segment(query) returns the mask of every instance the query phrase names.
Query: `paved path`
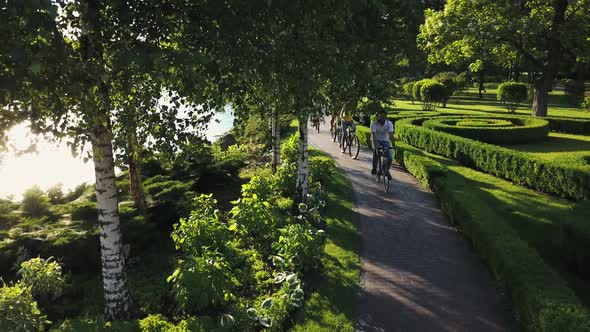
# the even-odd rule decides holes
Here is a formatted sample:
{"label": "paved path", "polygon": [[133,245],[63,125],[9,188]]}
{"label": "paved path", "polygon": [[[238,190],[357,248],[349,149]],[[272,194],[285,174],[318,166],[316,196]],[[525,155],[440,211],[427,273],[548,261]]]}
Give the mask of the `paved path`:
{"label": "paved path", "polygon": [[361,253],[361,287],[359,299],[359,311],[357,331],[391,331],[395,332],[464,331],[482,332],[491,331],[513,331],[515,325],[509,308],[499,295],[494,285],[492,277],[477,255],[473,252],[447,220],[433,194],[422,188],[418,181],[409,174],[398,168],[392,167],[391,173],[393,177],[389,193],[385,197],[382,187],[370,174],[371,151],[362,149],[358,160],[351,159],[349,155],[340,153],[337,144],[330,141],[328,125],[323,125],[320,134],[310,131],[310,144],[332,155],[352,183],[356,202],[355,209],[360,217],[360,230],[363,242]]}

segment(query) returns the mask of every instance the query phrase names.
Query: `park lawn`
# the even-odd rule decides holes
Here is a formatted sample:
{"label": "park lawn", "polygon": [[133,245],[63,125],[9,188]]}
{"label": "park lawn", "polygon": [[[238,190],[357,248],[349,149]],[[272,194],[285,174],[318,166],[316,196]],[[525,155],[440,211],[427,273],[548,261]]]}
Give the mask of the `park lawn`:
{"label": "park lawn", "polygon": [[[448,102],[446,108],[439,107],[437,111],[445,113],[489,113],[510,114],[501,102],[496,99],[497,89],[488,88],[483,95],[483,99],[479,99],[477,89],[470,88],[465,91],[456,93]],[[563,91],[554,91],[550,94],[549,101],[548,115],[558,117],[590,118],[590,112],[579,109],[574,107],[568,106]],[[413,105],[411,101],[403,100],[396,100],[394,109],[401,110],[422,111],[421,104],[416,101]],[[519,115],[531,115],[531,102],[521,103],[516,112]]]}
{"label": "park lawn", "polygon": [[[424,155],[439,162],[448,168],[448,175],[441,180],[444,185],[462,192],[464,199],[462,206],[471,212],[476,218],[484,211],[490,211],[488,207],[493,207],[494,219],[499,219],[510,225],[517,232],[519,236],[538,252],[548,265],[553,267],[574,291],[583,303],[590,308],[590,281],[582,279],[569,271],[562,256],[564,236],[562,226],[562,221],[584,222],[589,216],[577,212],[590,205],[590,201],[575,202],[552,196],[523,187],[485,173],[480,172],[461,165],[456,161],[422,151]],[[482,220],[491,216],[480,216]]]}
{"label": "park lawn", "polygon": [[550,160],[561,164],[565,164],[579,168],[590,172],[590,136],[569,134],[552,132],[545,141],[534,144],[510,145],[505,145],[504,147],[515,150],[529,153],[539,158],[546,160]]}
{"label": "park lawn", "polygon": [[356,300],[358,292],[360,265],[359,253],[360,245],[360,237],[358,231],[358,219],[353,207],[352,187],[342,171],[333,163],[333,159],[318,150],[310,149],[310,160],[319,159],[324,159],[332,161],[330,174],[326,189],[328,193],[327,212],[325,255],[322,261],[322,275],[312,283],[313,291],[304,305],[302,311],[297,314],[292,331],[354,331],[356,308]]}

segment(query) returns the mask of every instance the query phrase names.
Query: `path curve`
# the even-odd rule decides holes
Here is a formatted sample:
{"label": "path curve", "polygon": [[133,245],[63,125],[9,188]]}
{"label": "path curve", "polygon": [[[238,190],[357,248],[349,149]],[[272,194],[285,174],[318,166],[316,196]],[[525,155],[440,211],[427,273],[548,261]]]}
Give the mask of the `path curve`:
{"label": "path curve", "polygon": [[515,326],[510,309],[495,287],[492,277],[479,257],[473,252],[447,220],[436,199],[430,191],[423,189],[416,179],[400,168],[392,167],[391,173],[393,177],[389,194],[384,196],[382,185],[378,184],[370,174],[372,152],[362,148],[357,161],[338,150],[338,144],[331,142],[328,125],[322,125],[320,134],[310,128],[309,144],[330,154],[344,171],[351,182],[355,198],[355,211],[359,214],[360,222],[359,229],[363,243],[360,254],[361,260],[361,277],[357,325],[357,331],[429,332],[454,331],[513,331]]}

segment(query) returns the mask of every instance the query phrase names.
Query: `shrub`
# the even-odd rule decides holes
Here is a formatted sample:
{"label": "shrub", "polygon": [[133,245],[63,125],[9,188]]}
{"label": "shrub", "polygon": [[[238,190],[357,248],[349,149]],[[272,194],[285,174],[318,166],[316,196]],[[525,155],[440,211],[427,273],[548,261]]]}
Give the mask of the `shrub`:
{"label": "shrub", "polygon": [[576,81],[571,79],[567,79],[563,82],[564,88],[564,92],[567,98],[568,105],[575,107],[579,107],[583,101],[584,97],[584,83],[580,84]]}
{"label": "shrub", "polygon": [[442,84],[445,88],[443,96],[441,100],[443,108],[446,107],[446,103],[450,98],[459,88],[457,81],[457,77],[458,75],[452,72],[441,72],[433,77],[433,80]]}
{"label": "shrub", "polygon": [[168,277],[167,281],[172,284],[172,291],[181,312],[186,313],[196,313],[209,306],[218,307],[227,303],[235,297],[233,292],[240,283],[233,274],[231,266],[221,253],[204,248],[201,255],[196,255],[192,254],[184,259],[178,261],[178,266],[175,270],[172,275]]}
{"label": "shrub", "polygon": [[304,272],[312,270],[318,266],[322,253],[322,236],[323,232],[312,227],[306,222],[290,225],[280,230],[281,235],[278,240],[271,245],[279,257],[272,260],[280,268],[292,271]]}
{"label": "shrub", "polygon": [[420,127],[417,125],[429,118],[411,118],[398,121],[396,125],[398,136],[402,141],[430,152],[455,159],[465,164],[496,176],[511,180],[519,184],[528,186],[541,191],[575,199],[587,199],[590,195],[590,174],[578,169],[542,160],[530,155],[516,151],[429,129]]}
{"label": "shrub", "polygon": [[281,161],[284,163],[293,163],[297,162],[299,153],[299,136],[297,132],[288,138],[282,145],[281,150]]}
{"label": "shrub", "polygon": [[70,202],[76,200],[86,192],[88,185],[84,183],[79,185],[74,189],[68,192],[65,196],[64,201],[66,202]]}
{"label": "shrub", "polygon": [[45,260],[41,258],[37,257],[21,263],[21,267],[18,273],[21,277],[20,282],[26,287],[30,288],[33,296],[37,298],[44,298],[50,300],[52,300],[62,295],[64,284],[64,280],[62,275],[61,266],[56,262],[49,259]]}
{"label": "shrub", "polygon": [[546,120],[527,117],[496,117],[465,116],[463,117],[438,117],[426,120],[422,123],[423,127],[443,132],[484,142],[496,144],[520,144],[540,141],[546,138],[549,132],[549,125]]}
{"label": "shrub", "polygon": [[49,188],[47,191],[47,195],[51,204],[60,204],[65,203],[65,198],[64,194],[62,190],[62,186],[63,185],[59,184]]}
{"label": "shrub", "polygon": [[502,101],[510,113],[515,113],[516,109],[517,109],[519,104],[527,99],[528,93],[528,88],[526,84],[517,82],[504,82],[499,85],[497,96],[497,100]]}
{"label": "shrub", "polygon": [[414,83],[412,93],[414,99],[420,101],[422,100],[421,90],[422,86],[423,85],[428,82],[429,82],[433,81],[429,79],[424,79]]}
{"label": "shrub", "polygon": [[[421,168],[427,170],[434,182],[433,188],[443,208],[452,221],[460,225],[464,234],[471,240],[475,248],[490,267],[502,288],[506,290],[512,301],[516,317],[527,331],[586,331],[590,323],[590,315],[571,290],[554,270],[545,264],[539,254],[520,238],[513,228],[496,215],[493,209],[485,204],[477,204],[477,212],[467,204],[469,192],[463,189],[464,183],[456,183],[432,172],[438,172],[438,168],[432,168],[425,164],[421,167],[407,169],[411,172]],[[411,154],[416,162],[426,162],[430,159],[416,149],[402,145],[403,158],[408,159]]]}
{"label": "shrub", "polygon": [[184,254],[197,254],[201,253],[203,247],[208,247],[221,249],[225,247],[225,243],[230,239],[230,233],[226,224],[222,219],[222,215],[217,208],[217,201],[210,195],[203,194],[194,199],[194,208],[190,215],[187,219],[181,218],[179,222],[173,226],[174,229],[171,236],[177,250],[181,250]]}
{"label": "shrub", "polygon": [[584,100],[581,104],[581,108],[582,108],[586,110],[590,111],[590,96],[586,96],[585,95]]}
{"label": "shrub", "polygon": [[34,186],[23,193],[23,198],[21,204],[21,208],[24,214],[28,216],[35,217],[40,217],[49,214],[49,198],[45,194],[38,186]]}
{"label": "shrub", "polygon": [[423,103],[421,108],[426,111],[436,111],[436,105],[444,100],[447,93],[445,86],[442,84],[432,80],[427,82],[426,82],[421,86],[420,91],[421,99]]}
{"label": "shrub", "polygon": [[230,223],[236,227],[238,231],[247,236],[250,240],[252,245],[258,248],[263,252],[267,252],[272,242],[276,236],[277,228],[281,226],[275,216],[273,216],[271,207],[269,203],[265,201],[261,201],[255,194],[251,197],[243,197],[238,200],[230,212],[231,218]]}
{"label": "shrub", "polygon": [[411,82],[405,83],[402,88],[403,90],[403,92],[407,98],[411,100],[412,104],[413,104],[415,99],[414,96],[413,89],[415,83],[417,83],[413,81]]}
{"label": "shrub", "polygon": [[81,220],[95,222],[98,220],[98,212],[96,203],[92,202],[84,201],[86,202],[74,202],[70,203],[70,212],[72,220]]}
{"label": "shrub", "polygon": [[561,118],[555,117],[546,117],[545,120],[549,121],[550,130],[554,132],[561,132],[573,134],[590,135],[590,119]]}
{"label": "shrub", "polygon": [[4,284],[0,290],[0,330],[4,331],[21,332],[44,331],[46,317],[42,314],[33,298],[30,288],[21,284],[17,284],[13,286],[8,286]]}

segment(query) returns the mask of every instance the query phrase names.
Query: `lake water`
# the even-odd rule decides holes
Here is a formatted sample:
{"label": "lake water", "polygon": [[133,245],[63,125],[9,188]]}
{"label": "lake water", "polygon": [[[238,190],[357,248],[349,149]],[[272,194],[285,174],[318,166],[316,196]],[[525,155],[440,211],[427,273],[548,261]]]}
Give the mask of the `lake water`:
{"label": "lake water", "polygon": [[[13,152],[0,153],[0,197],[20,200],[23,192],[37,184],[42,190],[46,190],[52,186],[61,183],[64,193],[84,182],[94,183],[94,171],[92,162],[84,163],[81,157],[73,157],[70,148],[64,144],[58,145],[36,137],[39,141],[36,146],[38,152],[17,155]],[[214,141],[232,128],[234,117],[230,106],[226,106],[223,112],[217,113],[211,120],[207,129],[203,134],[210,141]],[[26,150],[35,138],[28,128],[27,124],[23,123],[10,129],[7,135],[8,139],[7,146],[12,147],[18,151]]]}

